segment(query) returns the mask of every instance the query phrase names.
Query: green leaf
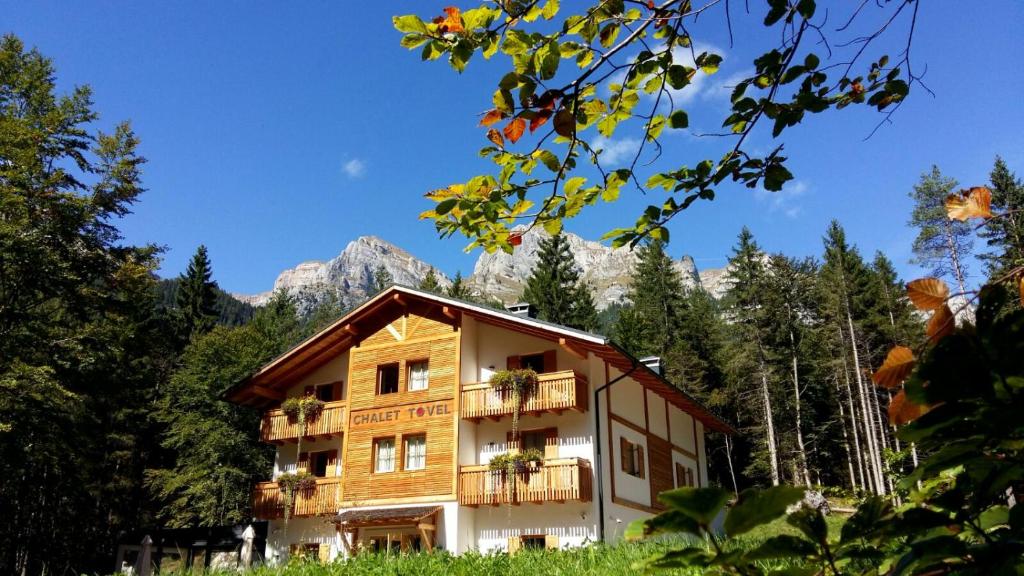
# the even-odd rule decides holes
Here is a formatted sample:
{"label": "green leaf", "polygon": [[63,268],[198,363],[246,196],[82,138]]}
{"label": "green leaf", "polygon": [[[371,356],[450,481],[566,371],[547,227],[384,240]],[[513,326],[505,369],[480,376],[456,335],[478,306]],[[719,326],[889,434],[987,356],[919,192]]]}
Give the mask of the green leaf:
{"label": "green leaf", "polygon": [[561,218],[553,218],[543,221],[543,227],[547,233],[553,236],[557,235],[562,232],[563,224]]}
{"label": "green leaf", "polygon": [[878,524],[884,515],[890,511],[890,504],[876,495],[868,498],[858,506],[857,510],[842,527],[841,538],[843,542],[849,542],[857,538],[864,537],[872,531],[878,529]]}
{"label": "green leaf", "polygon": [[684,533],[698,535],[700,534],[700,527],[694,519],[678,511],[672,510],[661,513],[654,517],[646,520],[645,525],[646,534],[651,535],[663,533]]}
{"label": "green leaf", "polygon": [[744,559],[749,561],[758,560],[789,558],[802,560],[808,557],[816,555],[818,551],[815,544],[803,538],[791,535],[778,535],[765,540],[760,546],[744,554]]}
{"label": "green leaf", "polygon": [[773,163],[766,168],[764,180],[764,188],[769,191],[780,191],[785,182],[793,179],[792,173],[782,165],[777,163]]}
{"label": "green leaf", "polygon": [[688,128],[688,116],[686,112],[682,110],[674,110],[669,117],[669,127],[676,129]]}
{"label": "green leaf", "polygon": [[514,103],[510,90],[503,88],[501,88],[493,93],[492,102],[494,104],[494,108],[507,114],[512,114],[514,111]]}
{"label": "green leaf", "polygon": [[736,505],[731,508],[724,521],[724,528],[727,534],[732,537],[746,532],[758,526],[769,522],[784,514],[789,506],[801,500],[805,494],[805,489],[791,486],[778,486],[763,490],[753,488],[744,490],[740,495]]}
{"label": "green leaf", "polygon": [[541,161],[547,168],[553,172],[558,172],[561,166],[561,163],[559,159],[553,152],[546,150],[538,150],[532,155]]}
{"label": "green leaf", "polygon": [[424,22],[417,15],[405,15],[403,16],[395,16],[392,18],[394,27],[399,31],[405,33],[412,33],[427,34],[428,31]]}
{"label": "green leaf", "polygon": [[730,492],[716,487],[707,487],[705,488],[680,488],[663,492],[658,496],[658,500],[667,506],[684,514],[695,520],[703,526],[709,527],[730,497]]}
{"label": "green leaf", "polygon": [[676,64],[670,66],[667,72],[667,81],[671,87],[677,90],[681,89],[690,83],[690,79],[694,72],[694,69],[684,66]]}
{"label": "green leaf", "polygon": [[512,29],[506,32],[505,39],[502,43],[501,49],[503,53],[512,56],[523,54],[528,51],[533,44],[528,35],[521,31]]}
{"label": "green leaf", "polygon": [[696,58],[695,62],[705,74],[711,75],[717,72],[722,61],[722,57],[719,55],[711,53],[703,53]]}
{"label": "green leaf", "polygon": [[629,523],[623,534],[624,539],[632,541],[633,540],[640,540],[646,536],[646,527],[647,519],[638,519]]}
{"label": "green leaf", "polygon": [[818,509],[807,507],[803,507],[787,517],[787,523],[795,527],[815,542],[819,543],[827,541],[827,525],[823,516]]}
{"label": "green leaf", "polygon": [[468,62],[474,51],[470,41],[461,40],[451,49],[450,58],[450,62],[453,68],[460,73],[464,71]]}
{"label": "green leaf", "polygon": [[566,180],[563,186],[563,191],[566,196],[570,196],[576,193],[586,181],[585,177],[578,176]]}
{"label": "green leaf", "polygon": [[560,5],[559,0],[548,0],[544,6],[542,10],[542,14],[545,19],[550,20],[556,16],[559,10]]}
{"label": "green leaf", "polygon": [[458,198],[448,198],[439,203],[435,208],[435,212],[439,215],[443,215],[448,213],[455,207],[459,200]]}
{"label": "green leaf", "polygon": [[619,33],[621,26],[618,22],[613,22],[606,25],[600,30],[600,44],[606,48],[610,48],[614,43]]}
{"label": "green leaf", "polygon": [[650,177],[645,184],[645,187],[650,188],[654,188],[660,186],[667,191],[676,185],[677,180],[661,173],[656,173]]}
{"label": "green leaf", "polygon": [[648,123],[646,132],[648,140],[653,141],[659,137],[665,125],[666,121],[665,117],[661,115],[654,115]]}
{"label": "green leaf", "polygon": [[400,46],[410,49],[418,47],[431,39],[427,36],[416,34],[408,34],[403,36],[400,42]]}

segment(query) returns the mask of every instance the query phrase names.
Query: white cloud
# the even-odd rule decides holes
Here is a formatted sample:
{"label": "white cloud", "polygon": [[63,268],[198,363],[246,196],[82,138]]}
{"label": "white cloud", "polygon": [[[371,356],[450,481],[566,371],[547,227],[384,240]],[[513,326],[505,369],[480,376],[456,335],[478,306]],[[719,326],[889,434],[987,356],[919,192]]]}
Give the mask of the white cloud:
{"label": "white cloud", "polygon": [[713,83],[708,88],[703,95],[704,100],[724,101],[728,102],[736,85],[753,74],[753,70],[745,70],[736,72]]}
{"label": "white cloud", "polygon": [[629,137],[618,139],[608,139],[603,136],[599,136],[590,143],[593,148],[603,150],[599,156],[600,161],[607,168],[622,161],[631,160],[639,149],[641,143],[640,139]]}
{"label": "white cloud", "polygon": [[788,218],[795,219],[802,213],[803,207],[797,200],[810,191],[809,185],[804,181],[794,180],[783,185],[782,191],[771,192],[761,188],[756,189],[755,194],[756,201],[767,204],[768,214],[780,212]]}
{"label": "white cloud", "polygon": [[362,177],[366,171],[366,162],[356,157],[345,162],[342,167],[343,172],[350,178],[354,179]]}

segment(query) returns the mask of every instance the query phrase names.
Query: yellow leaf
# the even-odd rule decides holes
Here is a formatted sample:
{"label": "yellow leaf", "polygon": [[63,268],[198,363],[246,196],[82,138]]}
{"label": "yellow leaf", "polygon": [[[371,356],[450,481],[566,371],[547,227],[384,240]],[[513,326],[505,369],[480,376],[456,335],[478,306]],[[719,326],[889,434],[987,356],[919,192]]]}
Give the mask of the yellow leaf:
{"label": "yellow leaf", "polygon": [[480,122],[480,126],[490,126],[496,123],[505,117],[505,113],[501,111],[496,109],[492,109],[485,113]]}
{"label": "yellow leaf", "polygon": [[890,350],[883,364],[872,376],[872,380],[878,385],[887,388],[894,388],[898,386],[903,382],[913,369],[915,362],[912,351],[908,348],[903,346],[896,346]]}
{"label": "yellow leaf", "polygon": [[934,342],[950,334],[954,331],[955,325],[954,315],[948,305],[943,305],[935,311],[927,325],[927,336]]}
{"label": "yellow leaf", "polygon": [[926,412],[926,407],[914,403],[907,398],[904,390],[900,390],[898,394],[892,398],[888,410],[889,420],[892,425],[899,426],[913,421],[918,418]]}
{"label": "yellow leaf", "polygon": [[909,282],[907,285],[908,296],[916,308],[923,311],[935,310],[944,305],[946,300],[949,296],[949,288],[942,280],[934,278],[924,278]]}
{"label": "yellow leaf", "polygon": [[948,196],[945,204],[948,218],[965,221],[971,218],[992,218],[991,205],[991,191],[986,187],[973,187],[968,190],[963,190],[958,194]]}
{"label": "yellow leaf", "polygon": [[502,135],[498,130],[494,129],[490,129],[487,133],[487,138],[499,147],[504,148],[504,139]]}

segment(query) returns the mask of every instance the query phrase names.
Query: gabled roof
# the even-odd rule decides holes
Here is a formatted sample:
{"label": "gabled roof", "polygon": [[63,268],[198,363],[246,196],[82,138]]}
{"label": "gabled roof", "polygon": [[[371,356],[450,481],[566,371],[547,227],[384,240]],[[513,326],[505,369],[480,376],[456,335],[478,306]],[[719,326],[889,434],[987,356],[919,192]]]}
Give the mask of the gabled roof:
{"label": "gabled roof", "polygon": [[284,389],[323,364],[336,352],[357,344],[359,337],[371,334],[384,327],[392,317],[408,311],[434,318],[454,325],[461,314],[486,323],[553,341],[565,348],[580,354],[587,352],[594,354],[621,372],[664,397],[672,404],[697,418],[710,430],[732,434],[733,428],[713,414],[698,402],[604,336],[575,329],[485,306],[400,285],[393,285],[272,361],[225,392],[225,399],[239,404],[265,408],[283,399]]}

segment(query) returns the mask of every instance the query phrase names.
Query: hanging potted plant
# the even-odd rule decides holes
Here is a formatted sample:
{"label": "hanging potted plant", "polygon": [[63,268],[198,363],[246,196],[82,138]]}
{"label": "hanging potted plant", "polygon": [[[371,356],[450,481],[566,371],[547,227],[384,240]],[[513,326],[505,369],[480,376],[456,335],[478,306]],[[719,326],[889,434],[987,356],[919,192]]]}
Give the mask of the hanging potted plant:
{"label": "hanging potted plant", "polygon": [[285,400],[281,406],[281,410],[291,422],[298,423],[299,431],[296,455],[301,455],[301,446],[303,437],[306,435],[308,422],[315,421],[324,409],[324,402],[311,395],[306,395],[301,397],[292,397]]}
{"label": "hanging potted plant", "polygon": [[512,436],[517,438],[518,424],[523,404],[528,397],[535,393],[538,383],[538,375],[533,369],[514,369],[497,371],[492,376],[489,382],[493,389],[502,394],[507,394],[511,396],[513,408],[512,421]]}
{"label": "hanging potted plant", "polygon": [[288,473],[280,475],[277,480],[277,483],[282,492],[284,509],[284,518],[286,526],[290,518],[295,499],[296,494],[314,489],[316,485],[316,480],[314,476],[308,472],[304,471],[300,471],[295,473]]}
{"label": "hanging potted plant", "polygon": [[516,480],[520,475],[528,483],[529,476],[544,462],[544,456],[542,452],[534,447],[520,452],[508,452],[493,457],[488,464],[488,468],[498,481],[504,483],[509,503],[515,502],[518,484]]}

